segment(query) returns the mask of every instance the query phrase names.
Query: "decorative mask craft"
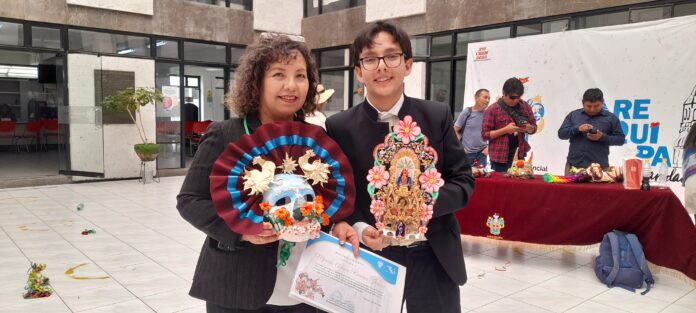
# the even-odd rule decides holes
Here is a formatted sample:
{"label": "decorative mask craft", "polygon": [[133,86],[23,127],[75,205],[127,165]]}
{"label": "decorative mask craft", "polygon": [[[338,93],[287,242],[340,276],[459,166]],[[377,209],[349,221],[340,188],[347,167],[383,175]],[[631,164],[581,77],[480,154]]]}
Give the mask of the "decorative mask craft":
{"label": "decorative mask craft", "polygon": [[262,222],[269,222],[283,243],[278,266],[284,265],[294,244],[318,237],[322,225],[328,225],[331,220],[344,218],[352,213],[355,195],[351,168],[347,158],[333,140],[319,127],[298,122],[281,122],[261,125],[253,134],[242,136],[238,141],[231,143],[216,161],[210,176],[211,195],[218,214],[232,231],[241,234],[259,234],[263,229]]}

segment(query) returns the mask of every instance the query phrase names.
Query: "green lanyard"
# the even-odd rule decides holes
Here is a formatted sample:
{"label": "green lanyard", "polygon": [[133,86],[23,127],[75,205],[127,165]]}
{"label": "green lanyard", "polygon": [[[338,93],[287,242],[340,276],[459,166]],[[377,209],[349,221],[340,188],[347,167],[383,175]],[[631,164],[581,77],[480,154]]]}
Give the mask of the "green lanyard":
{"label": "green lanyard", "polygon": [[248,127],[246,115],[243,120],[244,130],[245,128],[245,133],[248,135],[250,135],[250,132]]}

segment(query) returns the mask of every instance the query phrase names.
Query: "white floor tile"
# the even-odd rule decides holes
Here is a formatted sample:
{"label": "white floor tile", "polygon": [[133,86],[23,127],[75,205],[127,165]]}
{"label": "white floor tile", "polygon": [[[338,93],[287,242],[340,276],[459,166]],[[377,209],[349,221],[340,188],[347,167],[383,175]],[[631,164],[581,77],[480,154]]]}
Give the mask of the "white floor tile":
{"label": "white floor tile", "polygon": [[141,298],[141,300],[157,312],[163,313],[176,312],[199,307],[206,304],[203,301],[193,298],[188,295],[188,288],[183,290],[183,288]]}
{"label": "white floor tile", "polygon": [[676,304],[689,307],[696,308],[696,289],[694,289],[687,294],[676,301],[675,304]]}
{"label": "white floor tile", "polygon": [[472,312],[483,313],[494,313],[507,312],[526,313],[530,313],[549,312],[551,311],[538,307],[519,301],[509,298],[505,298],[482,307],[472,311]]}
{"label": "white floor tile", "polygon": [[472,310],[486,305],[496,301],[504,297],[504,296],[496,293],[475,287],[470,284],[466,284],[460,288],[460,299],[462,310]]}
{"label": "white floor tile", "polygon": [[676,304],[673,304],[668,307],[664,310],[660,312],[665,313],[693,313],[695,310],[694,306],[690,307],[684,306]]}
{"label": "white floor tile", "polygon": [[532,286],[532,284],[509,278],[494,272],[488,272],[483,276],[478,276],[469,280],[468,283],[475,287],[506,296],[510,295]]}
{"label": "white floor tile", "polygon": [[615,287],[593,298],[592,301],[619,309],[631,312],[659,312],[669,306],[670,302],[659,300],[644,296],[637,292],[633,293],[627,290],[621,288]]}
{"label": "white floor tile", "polygon": [[59,297],[54,294],[47,298],[31,299],[23,299],[20,293],[19,300],[6,306],[0,305],[0,313],[15,313],[20,312],[43,313],[68,313],[72,312]]}
{"label": "white floor tile", "polygon": [[106,285],[98,288],[94,288],[90,289],[86,288],[77,288],[65,290],[55,290],[72,311],[80,311],[97,308],[135,299],[135,296],[122,286],[110,280]]}
{"label": "white floor tile", "polygon": [[585,301],[585,299],[543,287],[534,286],[512,295],[509,298],[539,307],[556,312],[563,312]]}
{"label": "white floor tile", "polygon": [[[175,312],[177,313],[206,313],[206,310],[205,305],[201,305],[193,308],[187,309],[180,311]],[[404,313],[406,313],[405,311]]]}
{"label": "white floor tile", "polygon": [[150,313],[155,311],[140,300],[136,299],[123,302],[100,307],[84,311],[80,311],[80,313]]}
{"label": "white floor tile", "polygon": [[565,275],[561,275],[540,283],[539,286],[567,294],[589,299],[601,293],[605,292],[609,289],[598,280],[592,282],[578,279]]}
{"label": "white floor tile", "polygon": [[574,307],[567,311],[569,313],[623,313],[628,311],[622,310],[595,302],[591,301],[586,301]]}

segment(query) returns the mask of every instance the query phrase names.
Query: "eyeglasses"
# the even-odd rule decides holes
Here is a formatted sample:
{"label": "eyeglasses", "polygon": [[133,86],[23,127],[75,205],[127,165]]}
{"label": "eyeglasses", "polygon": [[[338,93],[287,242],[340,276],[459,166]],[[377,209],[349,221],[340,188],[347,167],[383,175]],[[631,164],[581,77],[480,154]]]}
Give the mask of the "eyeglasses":
{"label": "eyeglasses", "polygon": [[508,96],[509,99],[514,100],[521,98],[521,95],[517,95],[515,96],[512,95]]}
{"label": "eyeglasses", "polygon": [[383,60],[387,68],[393,68],[397,67],[401,64],[401,60],[404,53],[393,53],[395,54],[390,54],[380,57],[366,57],[359,60],[364,70],[376,70],[379,66],[380,60]]}

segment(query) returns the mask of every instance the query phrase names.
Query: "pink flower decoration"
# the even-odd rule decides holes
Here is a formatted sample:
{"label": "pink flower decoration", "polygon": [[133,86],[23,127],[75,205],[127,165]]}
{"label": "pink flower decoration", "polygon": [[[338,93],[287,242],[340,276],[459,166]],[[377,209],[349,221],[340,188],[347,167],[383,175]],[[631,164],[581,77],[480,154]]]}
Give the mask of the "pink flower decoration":
{"label": "pink flower decoration", "polygon": [[427,232],[428,228],[426,226],[423,226],[419,227],[419,233],[421,234],[425,234]]}
{"label": "pink flower decoration", "polygon": [[368,171],[367,179],[370,184],[376,188],[380,188],[387,184],[390,175],[383,167],[379,166],[375,166]]}
{"label": "pink flower decoration", "polygon": [[376,218],[380,218],[384,213],[385,208],[384,203],[383,201],[379,200],[372,200],[372,202],[370,206],[371,212]]}
{"label": "pink flower decoration", "polygon": [[444,185],[444,181],[441,177],[441,174],[434,168],[433,168],[426,171],[419,176],[419,181],[421,185],[427,192],[431,193],[436,192]]}
{"label": "pink flower decoration", "polygon": [[377,222],[375,226],[376,226],[377,230],[382,230],[384,228],[384,224],[381,222]]}
{"label": "pink flower decoration", "polygon": [[399,139],[401,139],[404,144],[408,144],[417,136],[421,133],[421,128],[417,126],[417,123],[413,121],[412,117],[410,115],[404,117],[404,119],[394,126],[394,132],[396,132]]}
{"label": "pink flower decoration", "polygon": [[420,220],[424,222],[425,222],[429,221],[432,217],[433,213],[433,206],[431,205],[423,205],[423,207],[421,207],[420,216]]}

